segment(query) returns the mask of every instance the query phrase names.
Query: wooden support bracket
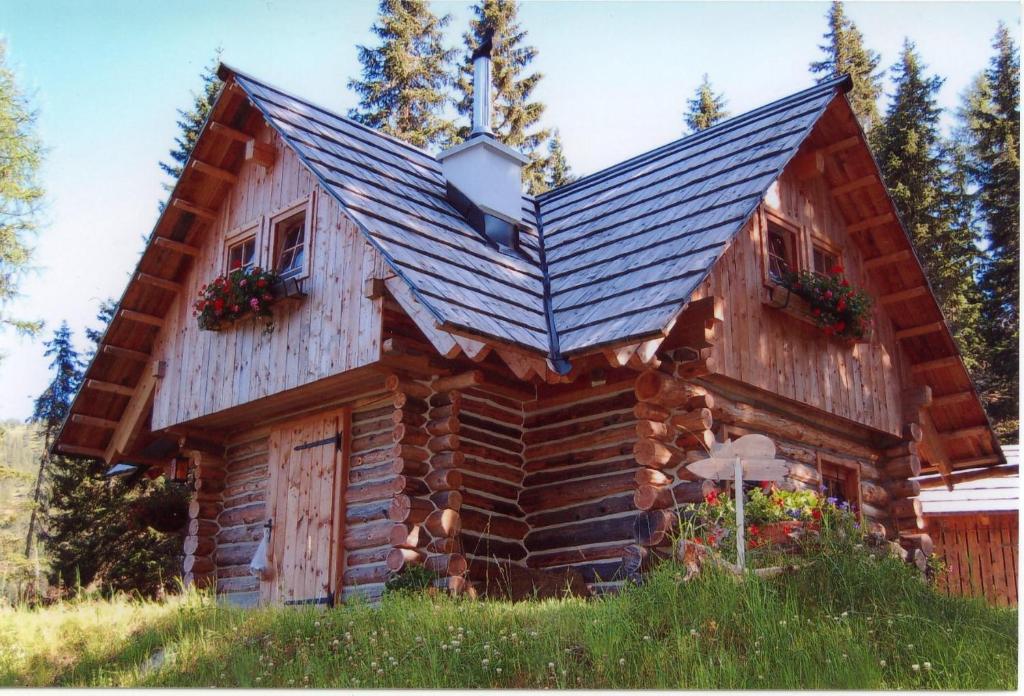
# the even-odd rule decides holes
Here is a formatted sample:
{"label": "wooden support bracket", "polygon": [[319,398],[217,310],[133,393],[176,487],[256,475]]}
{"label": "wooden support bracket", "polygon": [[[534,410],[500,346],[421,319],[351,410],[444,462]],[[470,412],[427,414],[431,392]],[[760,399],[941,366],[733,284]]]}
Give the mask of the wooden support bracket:
{"label": "wooden support bracket", "polygon": [[73,414],[70,421],[76,424],[113,430],[117,427],[119,421],[80,414]]}
{"label": "wooden support bracket", "polygon": [[245,154],[245,160],[254,162],[260,166],[265,170],[269,170],[273,167],[276,157],[276,151],[273,145],[269,143],[262,143],[251,140],[246,143]]}
{"label": "wooden support bracket", "polygon": [[122,385],[94,379],[87,379],[84,383],[84,388],[107,392],[129,397],[133,395],[135,391],[133,388]]}
{"label": "wooden support bracket", "polygon": [[194,257],[198,255],[200,250],[196,247],[164,237],[158,237],[153,238],[153,245],[160,248],[183,255]]}
{"label": "wooden support bracket", "polygon": [[910,261],[913,257],[913,253],[909,248],[899,251],[868,259],[863,263],[865,271],[870,271],[880,269],[888,266],[906,261]]}
{"label": "wooden support bracket", "polygon": [[944,327],[943,321],[930,323],[898,330],[894,333],[897,340],[902,340],[932,333],[937,333],[942,331]]}
{"label": "wooden support bracket", "polygon": [[133,310],[123,309],[118,312],[118,318],[157,327],[162,327],[164,323],[164,318]]}
{"label": "wooden support bracket", "polygon": [[212,221],[216,219],[217,215],[217,211],[212,209],[193,204],[178,197],[174,197],[171,202],[172,207],[180,210],[183,212],[192,214],[201,219],[208,221]]}
{"label": "wooden support bracket", "polygon": [[143,362],[148,361],[150,357],[148,353],[145,352],[107,344],[102,347],[101,352],[113,356]]}
{"label": "wooden support bracket", "polygon": [[244,132],[217,121],[211,121],[208,127],[210,132],[227,138],[237,142],[246,143],[252,141],[254,137]]}
{"label": "wooden support bracket", "polygon": [[878,182],[878,178],[875,174],[871,174],[839,186],[834,187],[831,191],[832,196],[837,196],[849,193],[856,190],[866,187]]}
{"label": "wooden support bracket", "polygon": [[879,305],[889,305],[925,296],[929,294],[928,288],[922,285],[899,291],[878,296]]}
{"label": "wooden support bracket", "polygon": [[890,212],[886,214],[875,216],[847,226],[846,231],[851,234],[875,228],[894,221],[894,217]]}
{"label": "wooden support bracket", "polygon": [[195,171],[210,177],[218,179],[229,184],[235,184],[238,178],[235,174],[229,171],[201,161],[193,159],[190,166]]}
{"label": "wooden support bracket", "polygon": [[138,271],[135,275],[135,281],[163,289],[171,292],[178,293],[182,290],[182,285],[175,281],[163,278]]}

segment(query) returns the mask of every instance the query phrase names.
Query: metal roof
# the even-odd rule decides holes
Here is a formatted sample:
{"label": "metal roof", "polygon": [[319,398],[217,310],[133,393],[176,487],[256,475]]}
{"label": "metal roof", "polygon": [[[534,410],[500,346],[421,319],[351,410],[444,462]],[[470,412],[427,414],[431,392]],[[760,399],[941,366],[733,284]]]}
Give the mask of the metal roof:
{"label": "metal roof", "polygon": [[[919,496],[924,514],[939,514],[1008,511],[1020,511],[1020,479],[1018,475],[989,477],[957,484],[952,492],[943,487],[923,488]],[[1002,451],[1005,456],[1007,466],[1019,466],[1019,445],[1002,445]]]}
{"label": "metal roof", "polygon": [[443,327],[462,330],[544,353],[555,359],[606,345],[651,337],[666,329],[748,219],[835,95],[849,84],[845,77],[826,82],[614,166],[533,199],[524,195],[522,257],[503,253],[483,239],[448,202],[440,166],[431,154],[330,112],[224,66],[220,76],[233,77],[270,124],[297,154]]}

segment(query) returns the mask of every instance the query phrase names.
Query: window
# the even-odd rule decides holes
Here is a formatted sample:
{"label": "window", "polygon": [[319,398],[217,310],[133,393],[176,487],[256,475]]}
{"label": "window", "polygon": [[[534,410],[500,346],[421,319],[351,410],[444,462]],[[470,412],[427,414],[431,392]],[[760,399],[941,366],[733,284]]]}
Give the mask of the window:
{"label": "window", "polygon": [[229,244],[227,254],[227,268],[228,272],[240,269],[247,270],[252,268],[255,264],[256,239],[254,235],[233,243]]}
{"label": "window", "polygon": [[276,238],[278,247],[275,254],[276,262],[275,266],[278,273],[285,278],[301,275],[305,267],[305,218],[304,214],[289,219],[279,223]]}
{"label": "window", "polygon": [[853,509],[859,512],[860,504],[859,486],[860,488],[859,472],[856,468],[821,459],[819,466],[825,497],[834,498],[839,505],[845,503]]}
{"label": "window", "polygon": [[770,220],[767,227],[767,249],[768,271],[769,278],[773,280],[780,280],[788,273],[798,271],[799,265],[797,261],[797,244],[796,233]]}
{"label": "window", "polygon": [[812,260],[813,272],[819,275],[826,275],[840,263],[836,253],[822,245],[814,243],[812,249]]}

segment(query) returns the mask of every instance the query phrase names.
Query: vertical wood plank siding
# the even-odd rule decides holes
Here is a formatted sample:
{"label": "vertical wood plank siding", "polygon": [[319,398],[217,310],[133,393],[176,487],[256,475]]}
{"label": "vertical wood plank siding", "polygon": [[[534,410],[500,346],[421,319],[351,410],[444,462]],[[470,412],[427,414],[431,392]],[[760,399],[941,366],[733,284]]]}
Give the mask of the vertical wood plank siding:
{"label": "vertical wood plank siding", "polygon": [[[376,361],[380,353],[381,302],[363,297],[363,279],[381,274],[384,262],[330,197],[320,190],[290,148],[282,147],[276,136],[272,138],[279,158],[269,172],[253,162],[246,162],[212,225],[154,348],[153,358],[167,362],[167,376],[158,384],[153,407],[152,429],[161,429],[322,379]],[[200,331],[190,309],[202,286],[223,272],[223,252],[226,235],[253,222],[261,224],[262,266],[271,265],[269,242],[269,216],[313,193],[314,197],[309,273],[303,287],[308,296],[299,302],[284,302],[275,309],[275,331],[264,335],[262,323],[243,320],[218,332]]]}
{"label": "vertical wood plank siding", "polygon": [[928,530],[935,545],[934,552],[945,560],[948,569],[939,579],[939,587],[951,595],[982,596],[992,603],[1002,606],[1018,606],[1018,536],[1019,512],[988,513],[938,514],[926,515]]}
{"label": "vertical wood plank siding", "polygon": [[[722,340],[714,346],[714,359],[723,375],[892,434],[899,434],[902,425],[900,397],[900,360],[890,322],[879,307],[875,309],[874,331],[869,343],[846,344],[826,338],[818,328],[766,305],[762,247],[765,224],[763,210],[752,219],[720,260],[692,299],[716,295],[726,299]],[[863,260],[830,199],[828,189],[820,177],[805,182],[785,173],[767,198],[786,219],[802,226],[809,256],[811,234],[841,250],[845,274],[852,284],[877,297],[879,293],[863,270]]]}

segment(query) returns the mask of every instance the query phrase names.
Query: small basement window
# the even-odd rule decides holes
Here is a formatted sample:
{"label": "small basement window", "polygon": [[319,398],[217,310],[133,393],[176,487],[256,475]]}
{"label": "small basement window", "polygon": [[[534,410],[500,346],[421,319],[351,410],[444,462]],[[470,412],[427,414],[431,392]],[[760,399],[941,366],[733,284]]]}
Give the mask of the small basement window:
{"label": "small basement window", "polygon": [[859,491],[860,483],[859,471],[855,468],[826,460],[820,460],[819,467],[825,497],[836,499],[837,504],[846,503],[853,509],[859,512],[860,506],[860,498]]}
{"label": "small basement window", "polygon": [[782,280],[787,273],[797,272],[799,268],[797,250],[797,237],[796,232],[769,220],[767,228],[767,249],[768,271],[769,279],[777,281]]}
{"label": "small basement window", "polygon": [[303,213],[278,223],[275,233],[276,248],[275,253],[275,268],[282,278],[290,278],[302,275],[305,271],[306,251],[306,221],[305,214]]}
{"label": "small basement window", "polygon": [[229,244],[227,252],[227,271],[232,271],[241,269],[246,270],[251,269],[255,264],[256,239],[254,235]]}

